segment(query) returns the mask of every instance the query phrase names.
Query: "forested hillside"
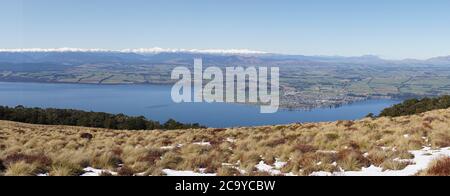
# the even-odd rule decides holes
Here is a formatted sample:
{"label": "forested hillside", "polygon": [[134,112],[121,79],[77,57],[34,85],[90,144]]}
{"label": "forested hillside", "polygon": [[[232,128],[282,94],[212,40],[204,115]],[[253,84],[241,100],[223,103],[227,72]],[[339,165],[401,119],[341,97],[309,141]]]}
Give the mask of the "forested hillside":
{"label": "forested hillside", "polygon": [[116,115],[112,114],[97,112],[87,112],[78,110],[64,109],[55,109],[27,108],[22,106],[18,106],[14,108],[0,106],[0,120],[6,120],[26,123],[48,125],[62,125],[77,126],[112,129],[131,130],[143,130],[166,129],[178,129],[199,128],[203,128],[198,124],[183,124],[171,119],[163,124],[155,121],[149,120],[142,116],[138,117],[132,117],[121,114]]}
{"label": "forested hillside", "polygon": [[411,115],[418,114],[434,110],[441,109],[445,109],[450,108],[450,96],[441,96],[443,97],[433,98],[425,98],[420,100],[418,99],[411,99],[403,102],[403,103],[392,106],[394,107],[387,108],[382,111],[380,115],[382,117],[395,117]]}

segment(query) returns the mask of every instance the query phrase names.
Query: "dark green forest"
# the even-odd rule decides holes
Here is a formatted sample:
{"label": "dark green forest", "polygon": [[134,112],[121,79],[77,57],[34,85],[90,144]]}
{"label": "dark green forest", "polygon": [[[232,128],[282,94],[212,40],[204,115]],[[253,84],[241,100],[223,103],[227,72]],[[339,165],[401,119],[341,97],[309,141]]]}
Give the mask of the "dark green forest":
{"label": "dark green forest", "polygon": [[394,105],[393,107],[387,108],[382,111],[380,115],[380,117],[394,117],[405,116],[423,113],[426,112],[439,109],[445,109],[450,108],[450,96],[441,96],[443,97],[431,98],[417,99],[413,99],[407,100],[400,104]]}
{"label": "dark green forest", "polygon": [[197,124],[184,124],[171,119],[162,125],[160,122],[149,120],[142,116],[138,117],[132,117],[121,114],[111,114],[99,112],[88,112],[79,110],[65,109],[56,109],[50,108],[46,109],[36,108],[27,108],[23,106],[9,107],[0,106],[0,120],[5,120],[32,124],[53,125],[84,126],[82,127],[104,128],[122,130],[152,130],[159,129],[168,130],[179,129],[200,128],[204,127]]}

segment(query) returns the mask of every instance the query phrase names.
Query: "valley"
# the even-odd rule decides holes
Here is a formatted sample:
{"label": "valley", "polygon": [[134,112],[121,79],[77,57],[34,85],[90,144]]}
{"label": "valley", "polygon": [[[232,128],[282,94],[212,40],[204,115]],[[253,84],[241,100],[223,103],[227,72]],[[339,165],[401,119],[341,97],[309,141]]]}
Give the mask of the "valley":
{"label": "valley", "polygon": [[159,53],[155,54],[113,53],[87,53],[65,52],[48,54],[32,53],[36,56],[42,55],[42,58],[27,59],[19,58],[13,61],[6,58],[12,55],[30,55],[30,53],[15,53],[9,54],[0,52],[0,81],[21,82],[66,83],[112,85],[123,84],[147,84],[170,85],[176,82],[170,79],[171,71],[178,66],[192,67],[193,59],[199,57],[203,57],[205,66],[217,66],[221,67],[232,66],[275,66],[280,67],[281,107],[289,109],[307,109],[325,107],[334,107],[355,102],[371,99],[402,99],[424,97],[431,97],[450,94],[450,63],[439,58],[423,61],[415,60],[391,61],[380,59],[376,57],[316,57],[263,54],[242,55],[236,54]]}

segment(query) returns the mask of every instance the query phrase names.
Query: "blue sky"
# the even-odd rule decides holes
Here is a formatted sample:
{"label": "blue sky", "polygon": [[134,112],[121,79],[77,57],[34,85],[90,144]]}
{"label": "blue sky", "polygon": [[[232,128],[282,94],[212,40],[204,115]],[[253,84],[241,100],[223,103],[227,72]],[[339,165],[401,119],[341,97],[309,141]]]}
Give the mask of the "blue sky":
{"label": "blue sky", "polygon": [[0,0],[0,48],[55,48],[60,47],[116,49],[161,47],[169,48],[206,49],[216,48],[227,49],[248,49],[291,54],[356,56],[370,54],[379,55],[386,58],[425,58],[450,54],[450,1],[446,0],[330,0]]}

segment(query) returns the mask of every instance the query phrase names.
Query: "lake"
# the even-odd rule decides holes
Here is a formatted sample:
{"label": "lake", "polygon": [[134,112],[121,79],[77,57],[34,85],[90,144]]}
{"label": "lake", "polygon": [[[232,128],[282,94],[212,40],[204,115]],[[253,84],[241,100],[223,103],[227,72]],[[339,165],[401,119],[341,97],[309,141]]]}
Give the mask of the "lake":
{"label": "lake", "polygon": [[91,111],[113,113],[121,113],[134,116],[144,116],[150,119],[164,122],[171,118],[184,123],[199,123],[206,126],[219,128],[227,127],[250,126],[284,124],[299,122],[315,122],[359,119],[370,113],[378,114],[383,109],[399,102],[394,100],[370,100],[347,105],[337,108],[324,108],[307,111],[293,111],[281,110],[274,114],[260,114],[260,106],[219,103],[185,103],[179,104],[173,103],[170,96],[171,86],[147,85],[101,85],[67,84],[29,83],[16,83],[0,82],[0,105],[11,106],[23,105],[29,107],[76,109]]}

